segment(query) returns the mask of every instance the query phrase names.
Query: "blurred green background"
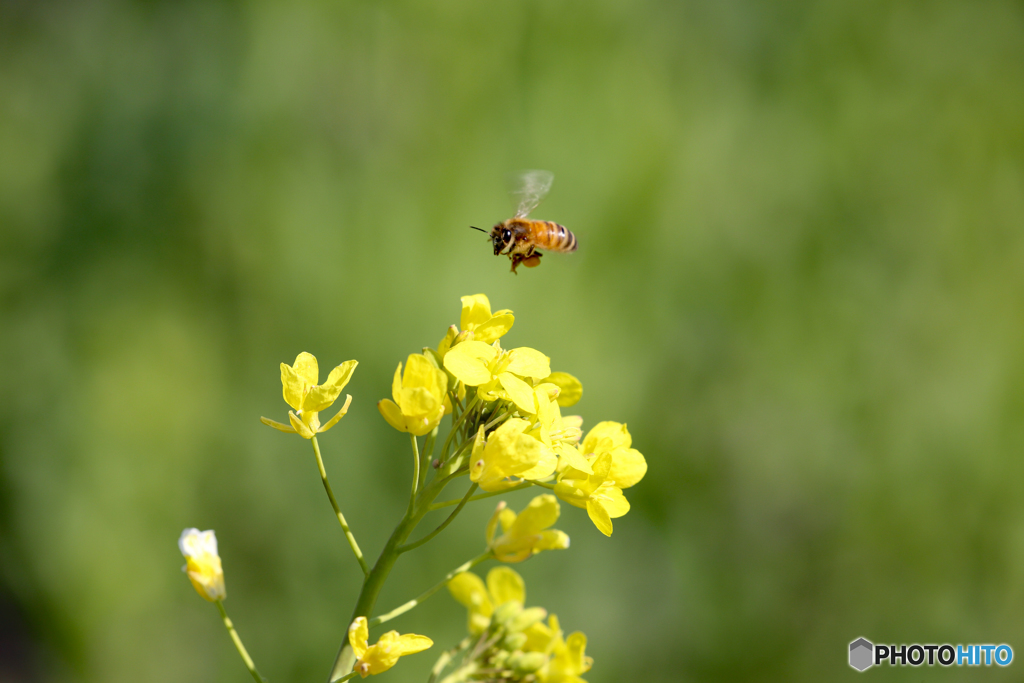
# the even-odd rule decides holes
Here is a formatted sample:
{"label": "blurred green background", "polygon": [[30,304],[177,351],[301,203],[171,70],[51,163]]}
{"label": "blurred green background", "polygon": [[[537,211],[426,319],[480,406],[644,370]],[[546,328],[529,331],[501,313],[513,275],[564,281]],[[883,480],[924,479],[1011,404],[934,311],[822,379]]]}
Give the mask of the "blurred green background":
{"label": "blurred green background", "polygon": [[[459,295],[482,292],[518,317],[506,345],[537,347],[584,382],[584,426],[608,419],[626,422],[651,468],[609,540],[567,505],[558,526],[572,535],[572,549],[521,563],[530,605],[544,605],[590,637],[591,681],[819,681],[850,677],[846,645],[859,636],[886,643],[1009,643],[1024,657],[1024,9],[1020,2],[759,2],[752,0],[409,2],[3,2],[0,18],[0,681],[248,681],[215,611],[188,586],[175,540],[185,526],[216,529],[227,576],[229,610],[263,674],[272,682],[325,680],[358,590],[359,572],[329,510],[308,444],[259,425],[260,415],[285,420],[278,365],[310,350],[326,368],[356,357],[352,412],[320,442],[335,489],[364,548],[374,558],[407,501],[409,444],[376,413],[399,359],[439,340],[459,315]],[[533,217],[559,221],[577,232],[581,249],[514,276],[470,225],[486,227],[511,215],[503,178],[519,168],[548,168],[557,175],[552,192]],[[481,548],[488,501],[473,504],[438,540],[402,558],[378,605],[384,610],[414,596]],[[393,624],[448,646],[464,633],[464,609],[442,593]],[[386,680],[423,681],[437,651],[404,660]],[[873,669],[877,681],[979,674],[937,669]],[[983,672],[985,680],[1017,680],[1022,663]],[[533,491],[508,496],[519,507]]]}

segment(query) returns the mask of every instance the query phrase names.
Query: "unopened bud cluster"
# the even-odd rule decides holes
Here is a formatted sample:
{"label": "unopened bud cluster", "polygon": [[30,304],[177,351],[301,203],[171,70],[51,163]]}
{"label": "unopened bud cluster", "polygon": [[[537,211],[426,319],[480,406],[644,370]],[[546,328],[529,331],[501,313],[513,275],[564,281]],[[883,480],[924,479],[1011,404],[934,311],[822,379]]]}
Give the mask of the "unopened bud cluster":
{"label": "unopened bud cluster", "polygon": [[452,654],[452,658],[462,655],[461,663],[441,683],[458,683],[471,680],[494,680],[506,682],[568,683],[582,680],[577,677],[591,668],[592,658],[585,656],[586,636],[578,631],[564,639],[557,617],[541,607],[525,607],[525,585],[519,574],[507,567],[497,567],[488,572],[486,584],[477,576],[469,572],[458,575],[449,582],[449,589],[454,598],[467,607],[469,635]]}

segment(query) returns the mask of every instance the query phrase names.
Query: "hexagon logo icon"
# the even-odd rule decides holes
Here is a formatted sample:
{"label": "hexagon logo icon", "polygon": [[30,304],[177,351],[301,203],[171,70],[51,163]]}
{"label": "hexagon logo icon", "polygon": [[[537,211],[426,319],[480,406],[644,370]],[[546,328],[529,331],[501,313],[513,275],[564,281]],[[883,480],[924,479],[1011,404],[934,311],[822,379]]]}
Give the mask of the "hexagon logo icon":
{"label": "hexagon logo icon", "polygon": [[873,665],[873,644],[869,641],[862,637],[850,643],[849,648],[849,665],[853,668],[862,672]]}

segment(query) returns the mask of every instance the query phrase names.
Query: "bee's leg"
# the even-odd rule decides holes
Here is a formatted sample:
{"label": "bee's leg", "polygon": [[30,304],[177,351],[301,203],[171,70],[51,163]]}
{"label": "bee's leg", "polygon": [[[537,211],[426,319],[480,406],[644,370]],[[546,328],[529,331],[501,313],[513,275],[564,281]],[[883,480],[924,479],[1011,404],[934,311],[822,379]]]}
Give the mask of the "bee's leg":
{"label": "bee's leg", "polygon": [[512,263],[511,272],[517,275],[517,267],[524,259],[523,255],[518,253],[510,255],[510,259]]}

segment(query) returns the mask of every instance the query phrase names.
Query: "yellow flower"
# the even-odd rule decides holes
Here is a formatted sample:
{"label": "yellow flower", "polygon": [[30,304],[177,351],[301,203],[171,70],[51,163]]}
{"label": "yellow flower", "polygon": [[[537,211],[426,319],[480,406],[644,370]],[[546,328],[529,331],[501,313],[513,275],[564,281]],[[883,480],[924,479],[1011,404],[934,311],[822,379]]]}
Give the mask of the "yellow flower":
{"label": "yellow flower", "polygon": [[463,306],[460,318],[461,337],[458,341],[469,340],[476,340],[486,343],[490,343],[500,338],[510,330],[514,322],[512,311],[505,309],[497,311],[492,314],[488,297],[483,294],[460,297]]}
{"label": "yellow flower", "polygon": [[[543,494],[534,498],[518,516],[501,501],[487,526],[486,538],[489,547],[499,561],[510,563],[520,562],[543,550],[569,548],[570,539],[563,531],[547,529],[558,520],[560,508],[556,498],[549,494]],[[496,537],[497,530],[499,523],[503,534]]]}
{"label": "yellow flower", "polygon": [[[577,507],[585,508],[597,528],[608,537],[613,533],[612,519],[625,515],[629,509],[629,504],[621,490],[637,484],[646,473],[647,467],[644,457],[636,450],[631,448],[631,438],[624,424],[613,422],[602,422],[594,427],[579,446],[578,451],[590,464],[591,473],[576,466],[567,458],[568,466],[560,473],[554,490],[558,497]],[[559,449],[559,456],[571,455]]]}
{"label": "yellow flower", "polygon": [[391,426],[398,430],[420,436],[428,433],[435,428],[446,413],[445,403],[448,379],[446,373],[435,366],[424,354],[411,354],[407,360],[404,376],[400,362],[393,378],[392,392],[394,400],[384,399],[377,403],[382,415]]}
{"label": "yellow flower", "polygon": [[556,398],[560,398],[560,388],[554,384],[543,382],[534,387],[534,398],[535,408],[532,412],[531,421],[538,427],[541,439],[546,445],[553,446],[560,444],[564,444],[575,447],[582,434],[580,427],[582,419],[577,416],[562,417]]}
{"label": "yellow flower", "polygon": [[508,567],[501,566],[490,569],[485,584],[476,574],[469,572],[461,573],[450,580],[447,585],[452,596],[468,609],[468,629],[471,634],[478,635],[487,629],[495,609],[510,602],[515,602],[522,606],[525,601],[525,585],[520,575]]}
{"label": "yellow flower", "polygon": [[590,670],[594,660],[584,654],[587,642],[586,636],[581,632],[573,632],[564,641],[557,618],[553,614],[549,620],[552,637],[548,647],[551,657],[546,665],[537,672],[538,680],[542,683],[587,683],[578,676]]}
{"label": "yellow flower", "polygon": [[478,430],[471,455],[470,479],[486,491],[497,491],[516,485],[520,481],[509,479],[514,476],[520,479],[542,479],[550,476],[555,470],[558,461],[552,449],[526,431],[531,426],[527,420],[512,418],[505,421],[485,440],[483,426]]}
{"label": "yellow flower", "polygon": [[226,597],[226,592],[221,562],[218,552],[216,536],[214,530],[200,531],[195,528],[184,529],[179,539],[179,548],[186,560],[186,564],[182,569],[187,575],[199,595],[211,602],[222,600]]}
{"label": "yellow flower", "polygon": [[349,395],[340,411],[324,425],[320,424],[318,413],[333,404],[349,381],[358,363],[354,360],[349,360],[334,368],[323,385],[318,385],[318,366],[316,358],[311,354],[304,352],[298,355],[293,366],[281,363],[281,375],[284,401],[295,410],[289,412],[290,427],[265,417],[260,417],[263,423],[287,433],[297,433],[308,440],[318,433],[325,432],[335,425],[347,412],[351,399]]}
{"label": "yellow flower", "polygon": [[480,397],[485,401],[512,400],[518,407],[527,412],[534,412],[534,398],[532,386],[521,378],[527,377],[538,380],[543,379],[550,374],[550,359],[538,351],[526,346],[503,352],[497,342],[492,345],[470,339],[453,347],[444,357],[444,366],[454,376],[468,386],[475,386]]}
{"label": "yellow flower", "polygon": [[349,627],[349,641],[357,658],[353,670],[358,672],[362,678],[381,673],[393,667],[400,657],[420,652],[433,646],[433,641],[426,636],[411,634],[401,635],[393,630],[382,635],[376,644],[368,647],[368,624],[365,616],[359,616]]}

